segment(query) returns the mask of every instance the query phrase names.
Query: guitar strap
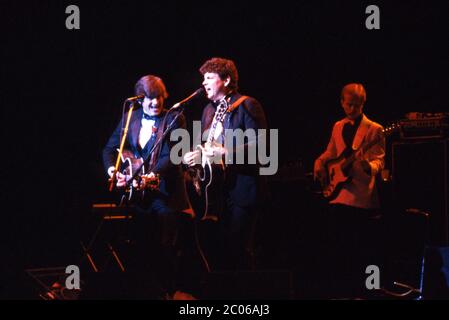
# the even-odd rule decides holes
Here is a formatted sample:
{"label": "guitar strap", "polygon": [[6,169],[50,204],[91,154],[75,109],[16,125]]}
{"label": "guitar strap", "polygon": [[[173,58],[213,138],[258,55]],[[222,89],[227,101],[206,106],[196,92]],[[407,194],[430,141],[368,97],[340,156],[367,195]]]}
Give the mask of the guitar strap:
{"label": "guitar strap", "polygon": [[241,104],[243,104],[241,103],[249,97],[247,96],[242,96],[238,99],[229,107],[227,112],[230,113],[234,110]]}
{"label": "guitar strap", "polygon": [[[226,113],[227,114],[229,114],[241,105],[245,99],[246,100],[249,97],[247,96],[242,96],[239,98],[227,108]],[[212,126],[213,122],[213,119],[212,122],[210,126]],[[224,134],[224,132],[221,133]],[[223,140],[224,142],[224,137]]]}
{"label": "guitar strap", "polygon": [[[248,96],[242,96],[233,103],[231,105],[226,112],[226,113],[230,113],[238,107],[239,107],[242,102],[248,98]],[[212,112],[210,115],[205,117],[206,121],[205,123],[206,123],[203,129],[204,130],[206,130],[210,128],[213,122],[214,117],[214,113]],[[209,119],[211,120],[206,120]]]}
{"label": "guitar strap", "polygon": [[[156,165],[157,162],[160,155],[160,154],[164,141],[160,141],[162,142],[158,145],[150,156],[150,159],[148,169],[148,173],[152,171]],[[165,130],[165,129],[167,122],[167,115],[165,109],[164,111],[165,115],[163,115],[163,117],[161,121],[159,121],[156,137],[154,141],[155,144],[162,136]]]}

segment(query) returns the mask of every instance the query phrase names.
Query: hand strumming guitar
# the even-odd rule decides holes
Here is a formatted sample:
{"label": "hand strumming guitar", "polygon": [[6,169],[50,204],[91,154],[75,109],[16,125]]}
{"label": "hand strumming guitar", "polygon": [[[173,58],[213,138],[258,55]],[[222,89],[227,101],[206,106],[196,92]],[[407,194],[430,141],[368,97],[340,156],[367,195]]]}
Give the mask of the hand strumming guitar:
{"label": "hand strumming guitar", "polygon": [[194,150],[194,151],[186,153],[183,158],[183,162],[189,166],[190,167],[194,166],[197,164],[201,163],[201,151],[199,150]]}
{"label": "hand strumming guitar", "polygon": [[215,145],[209,146],[205,145],[205,148],[203,153],[206,157],[211,158],[219,157],[220,158],[224,155],[225,155],[227,151],[223,146],[219,145]]}
{"label": "hand strumming guitar", "polygon": [[[116,186],[119,188],[124,187],[126,184],[126,175],[122,174],[121,172],[117,172],[115,176],[116,181]],[[107,173],[108,171],[109,178],[110,176],[111,180],[114,173],[115,168],[116,167],[113,166],[109,167]]]}
{"label": "hand strumming guitar", "polygon": [[[116,187],[118,188],[122,188],[126,186],[127,181],[130,177],[120,172],[117,172],[115,176],[116,182]],[[108,169],[108,173],[110,177],[111,178],[112,178],[114,171],[115,168],[112,166]],[[137,187],[137,183],[134,179],[133,183],[133,187]]]}
{"label": "hand strumming guitar", "polygon": [[370,164],[369,164],[368,160],[364,159],[364,155],[363,148],[360,148],[355,154],[355,158],[357,159],[353,162],[352,166],[352,170],[356,171],[357,172],[362,172],[369,176],[371,176],[372,173]]}
{"label": "hand strumming guitar", "polygon": [[194,166],[201,163],[201,157],[204,156],[210,159],[218,158],[222,159],[220,158],[227,153],[227,150],[223,146],[217,145],[210,146],[206,144],[205,145],[203,151],[199,150],[198,149],[191,152],[186,153],[183,158],[184,163],[188,165],[189,167]]}
{"label": "hand strumming guitar", "polygon": [[314,164],[314,178],[316,182],[317,180],[322,184],[326,185],[328,183],[327,178],[328,180],[328,176],[327,171],[321,159],[317,159]]}

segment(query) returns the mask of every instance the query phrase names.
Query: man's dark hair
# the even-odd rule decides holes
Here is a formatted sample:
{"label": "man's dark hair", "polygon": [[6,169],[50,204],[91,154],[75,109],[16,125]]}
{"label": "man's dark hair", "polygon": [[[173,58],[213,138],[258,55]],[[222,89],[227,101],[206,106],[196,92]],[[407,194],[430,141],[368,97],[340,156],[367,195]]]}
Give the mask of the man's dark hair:
{"label": "man's dark hair", "polygon": [[217,73],[223,81],[229,76],[230,78],[229,89],[234,90],[238,90],[238,72],[236,67],[233,61],[225,58],[214,57],[204,63],[199,70],[202,75],[206,73]]}
{"label": "man's dark hair", "polygon": [[135,85],[135,95],[144,95],[151,99],[159,97],[163,97],[165,100],[168,96],[168,92],[167,94],[166,88],[163,82],[159,77],[152,75],[147,75],[140,78]]}

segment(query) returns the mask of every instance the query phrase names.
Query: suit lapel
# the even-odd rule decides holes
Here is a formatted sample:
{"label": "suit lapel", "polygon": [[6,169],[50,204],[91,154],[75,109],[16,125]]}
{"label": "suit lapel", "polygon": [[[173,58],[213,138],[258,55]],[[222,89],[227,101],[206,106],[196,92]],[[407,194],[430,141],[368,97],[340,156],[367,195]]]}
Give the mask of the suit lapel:
{"label": "suit lapel", "polygon": [[[228,113],[223,124],[223,129],[225,130],[227,129],[231,129],[231,118],[235,112],[236,108],[235,109]],[[232,95],[229,102],[229,107],[242,96],[240,95],[242,94],[236,93]]]}
{"label": "suit lapel", "polygon": [[336,128],[335,136],[337,143],[337,151],[339,155],[343,150],[344,150],[348,147],[345,144],[343,137],[343,129],[345,125],[349,120],[346,117],[339,122]]}
{"label": "suit lapel", "polygon": [[370,122],[369,121],[365,115],[363,115],[362,118],[361,122],[357,131],[355,137],[353,141],[352,149],[355,150],[359,149],[365,137],[370,126]]}
{"label": "suit lapel", "polygon": [[141,126],[141,121],[143,110],[139,109],[132,114],[132,118],[129,130],[130,130],[129,136],[129,140],[132,146],[137,150],[138,148],[138,140],[140,132]]}

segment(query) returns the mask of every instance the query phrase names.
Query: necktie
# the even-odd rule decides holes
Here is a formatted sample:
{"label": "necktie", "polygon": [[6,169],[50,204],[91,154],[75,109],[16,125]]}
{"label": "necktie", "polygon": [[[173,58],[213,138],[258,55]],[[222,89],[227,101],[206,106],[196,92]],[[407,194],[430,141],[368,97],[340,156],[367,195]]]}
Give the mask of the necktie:
{"label": "necktie", "polygon": [[159,117],[157,116],[155,116],[149,115],[145,113],[143,113],[143,118],[147,120],[155,120]]}

